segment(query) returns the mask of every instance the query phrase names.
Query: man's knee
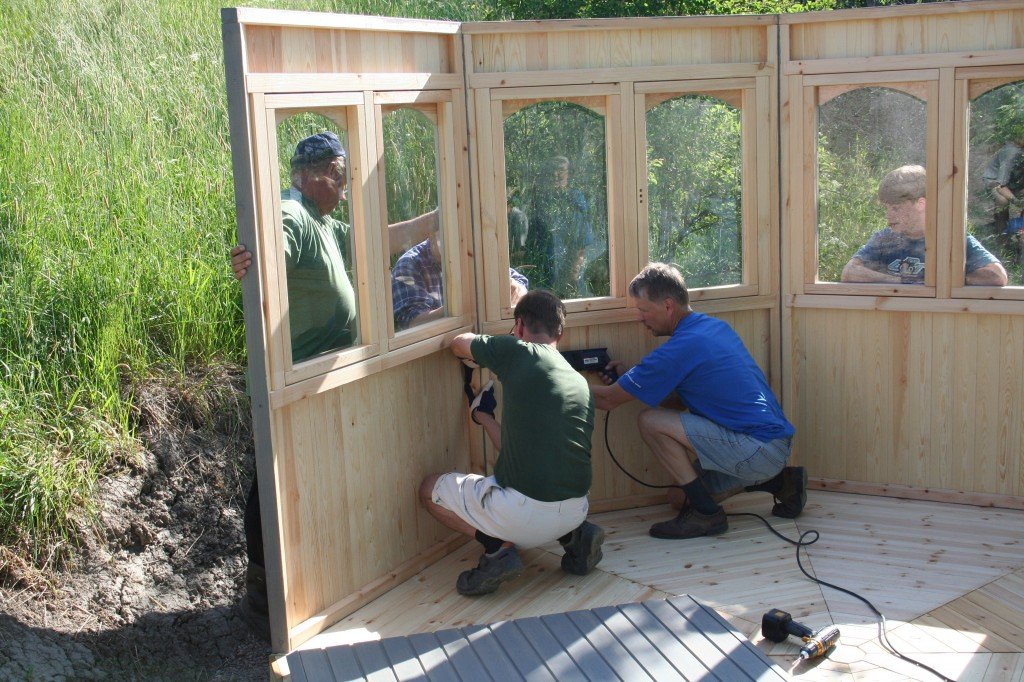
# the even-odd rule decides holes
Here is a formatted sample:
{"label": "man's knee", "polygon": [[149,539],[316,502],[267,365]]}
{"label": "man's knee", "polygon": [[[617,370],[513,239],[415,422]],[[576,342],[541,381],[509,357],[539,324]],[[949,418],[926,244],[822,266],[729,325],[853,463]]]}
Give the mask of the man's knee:
{"label": "man's knee", "polygon": [[638,413],[637,418],[637,427],[641,433],[652,433],[654,420],[655,408],[645,408]]}
{"label": "man's knee", "polygon": [[419,497],[421,505],[427,508],[434,504],[432,498],[434,487],[441,474],[431,474],[424,478],[419,487]]}
{"label": "man's knee", "polygon": [[639,413],[637,419],[638,428],[641,434],[671,434],[682,428],[679,419],[679,413],[673,410],[662,408],[646,408]]}

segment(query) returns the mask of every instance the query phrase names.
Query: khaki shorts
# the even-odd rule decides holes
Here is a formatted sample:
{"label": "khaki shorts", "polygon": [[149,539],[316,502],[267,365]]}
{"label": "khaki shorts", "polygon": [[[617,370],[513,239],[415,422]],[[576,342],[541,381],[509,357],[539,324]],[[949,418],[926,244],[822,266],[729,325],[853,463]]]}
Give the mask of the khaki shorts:
{"label": "khaki shorts", "polygon": [[431,496],[434,503],[454,513],[467,523],[489,536],[513,543],[519,548],[527,549],[551,542],[578,527],[586,518],[588,510],[587,496],[554,502],[544,502],[532,499],[514,489],[500,487],[493,476],[485,477],[475,474],[448,473],[441,476],[436,483]]}

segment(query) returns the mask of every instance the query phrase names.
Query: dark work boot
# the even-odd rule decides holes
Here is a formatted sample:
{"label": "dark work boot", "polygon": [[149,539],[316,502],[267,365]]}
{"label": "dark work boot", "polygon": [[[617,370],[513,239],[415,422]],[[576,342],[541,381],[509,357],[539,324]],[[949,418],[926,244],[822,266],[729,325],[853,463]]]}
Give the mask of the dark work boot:
{"label": "dark work boot", "polygon": [[649,532],[652,537],[663,539],[684,539],[715,535],[723,533],[728,529],[728,522],[724,510],[720,507],[714,514],[706,515],[701,513],[691,507],[685,507],[673,520],[661,522],[652,525]]}
{"label": "dark work boot", "polygon": [[603,557],[601,546],[604,538],[604,532],[602,528],[585,520],[581,525],[571,532],[568,541],[561,544],[565,552],[561,560],[561,566],[564,572],[576,575],[586,575],[598,564]]}
{"label": "dark work boot", "polygon": [[479,561],[478,567],[461,573],[458,577],[456,587],[459,594],[466,596],[477,596],[487,594],[496,591],[502,582],[516,578],[521,574],[524,568],[515,547],[506,547],[491,555],[483,554]]}
{"label": "dark work boot", "polygon": [[746,486],[745,490],[749,492],[755,491],[768,492],[773,495],[775,502],[771,513],[778,517],[792,519],[798,517],[806,503],[807,474],[804,467],[785,467],[781,472],[771,479],[762,483]]}
{"label": "dark work boot", "polygon": [[807,473],[805,467],[785,467],[781,473],[781,483],[776,491],[772,491],[775,501],[772,511],[773,516],[789,519],[794,519],[798,517],[806,504],[807,498]]}

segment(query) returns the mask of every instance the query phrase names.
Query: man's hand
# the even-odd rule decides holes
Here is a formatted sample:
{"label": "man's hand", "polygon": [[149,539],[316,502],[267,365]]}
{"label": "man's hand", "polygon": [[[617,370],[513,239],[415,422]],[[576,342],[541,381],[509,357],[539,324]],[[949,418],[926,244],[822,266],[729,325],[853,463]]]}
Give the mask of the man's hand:
{"label": "man's hand", "polygon": [[231,257],[231,264],[234,276],[238,280],[242,279],[248,271],[252,264],[252,255],[243,244],[238,244],[232,248],[230,253]]}
{"label": "man's hand", "polygon": [[497,406],[496,400],[494,396],[494,383],[491,379],[476,396],[470,406],[470,411],[471,417],[474,423],[481,424],[477,419],[477,414],[484,414],[490,416],[493,420],[495,410]]}
{"label": "man's hand", "polygon": [[625,362],[621,360],[612,360],[606,364],[602,371],[598,372],[601,379],[606,385],[610,385],[616,382],[618,378],[624,373]]}
{"label": "man's hand", "polygon": [[992,188],[992,194],[998,206],[1005,206],[1015,199],[1015,196],[1012,190],[1005,186],[1001,185]]}

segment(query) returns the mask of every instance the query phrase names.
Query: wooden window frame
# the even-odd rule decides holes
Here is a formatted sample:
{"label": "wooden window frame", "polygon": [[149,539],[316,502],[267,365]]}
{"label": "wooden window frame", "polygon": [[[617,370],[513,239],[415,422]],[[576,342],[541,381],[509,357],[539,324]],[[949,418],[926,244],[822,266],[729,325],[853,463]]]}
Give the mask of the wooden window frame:
{"label": "wooden window frame", "polygon": [[478,111],[478,126],[481,115],[487,118],[484,124],[490,133],[490,139],[481,131],[481,153],[489,155],[481,165],[489,165],[492,171],[492,183],[481,181],[483,218],[481,222],[483,262],[483,320],[494,325],[493,329],[513,317],[509,288],[507,284],[509,263],[504,142],[504,120],[511,113],[532,104],[548,101],[570,102],[585,107],[604,116],[606,162],[605,171],[608,230],[610,296],[566,300],[567,324],[572,325],[574,315],[626,308],[627,267],[625,250],[626,232],[623,223],[623,203],[622,198],[624,154],[621,141],[622,93],[618,84],[593,84],[560,86],[532,86],[492,89],[483,93],[476,90],[486,111]]}
{"label": "wooden window frame", "polygon": [[1024,80],[1024,65],[1007,65],[1009,66],[965,67],[955,69],[954,77],[955,81],[954,91],[955,111],[953,160],[954,169],[963,169],[963,172],[955,172],[953,180],[954,207],[952,211],[953,233],[962,237],[952,240],[950,255],[951,281],[950,298],[1024,301],[1024,285],[1009,283],[1004,287],[966,285],[964,268],[965,254],[966,216],[968,199],[967,192],[967,170],[969,147],[970,104],[976,98],[1003,85]]}
{"label": "wooden window frame", "polygon": [[463,275],[471,270],[460,255],[466,251],[459,227],[458,203],[456,193],[457,185],[455,115],[453,92],[445,90],[386,91],[373,93],[373,110],[376,141],[377,192],[380,218],[378,222],[381,244],[389,244],[385,178],[386,172],[383,144],[383,116],[406,107],[422,112],[436,124],[438,179],[438,194],[442,240],[445,245],[443,269],[446,317],[397,332],[394,325],[393,302],[390,281],[390,248],[382,248],[379,266],[383,271],[385,284],[381,292],[381,310],[387,311],[379,321],[381,338],[387,338],[387,351],[394,351],[472,324],[472,279]]}
{"label": "wooden window frame", "polygon": [[[948,234],[948,216],[939,211],[938,177],[939,173],[939,69],[918,69],[920,70],[881,71],[803,76],[798,91],[804,124],[802,134],[803,159],[807,159],[799,179],[805,188],[802,222],[804,229],[803,238],[802,293],[847,296],[890,296],[916,298],[936,298],[938,284],[949,280],[949,258],[932,256],[937,253],[949,252],[938,239],[939,234]],[[916,96],[923,90],[926,120],[926,207],[925,243],[931,264],[926,271],[924,285],[824,282],[818,281],[818,157],[817,152],[818,106],[845,92],[866,87],[880,87],[898,90]]]}
{"label": "wooden window frame", "polygon": [[[283,241],[281,228],[281,193],[284,183],[278,164],[277,125],[288,117],[302,113],[312,113],[324,116],[346,131],[348,139],[347,162],[349,187],[357,185],[365,167],[365,153],[363,148],[362,97],[357,93],[322,93],[314,95],[298,94],[253,94],[254,142],[260,224],[260,249],[265,285],[268,325],[268,350],[272,390],[300,382],[311,377],[359,362],[379,354],[381,348],[380,337],[374,330],[371,294],[373,284],[369,266],[375,245],[366,231],[365,198],[358,192],[350,192],[349,211],[352,251],[348,256],[354,263],[357,281],[353,282],[357,301],[360,345],[335,350],[297,363],[292,362],[289,328],[287,279],[283,274]],[[260,174],[259,169],[269,169],[269,173]]]}
{"label": "wooden window frame", "polygon": [[[767,78],[736,77],[730,78],[636,83],[633,88],[635,113],[635,151],[639,263],[650,262],[647,166],[647,136],[646,113],[657,104],[682,96],[709,96],[723,101],[740,110],[741,132],[741,227],[742,245],[741,260],[742,274],[740,283],[720,286],[694,288],[689,290],[691,301],[737,298],[771,294],[772,287],[766,274],[771,272],[772,251],[768,244],[771,228],[769,182],[757,182],[758,172],[769,172],[769,144],[767,126],[757,126],[756,117],[768,107]],[[651,95],[666,96],[656,103],[651,102]]]}

